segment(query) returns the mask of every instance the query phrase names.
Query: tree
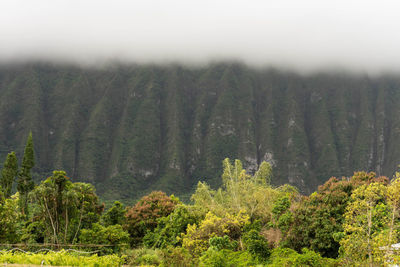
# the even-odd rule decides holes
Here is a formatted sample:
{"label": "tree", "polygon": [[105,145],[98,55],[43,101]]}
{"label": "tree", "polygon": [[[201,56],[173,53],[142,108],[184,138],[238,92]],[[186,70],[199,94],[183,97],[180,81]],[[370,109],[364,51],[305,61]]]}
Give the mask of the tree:
{"label": "tree", "polygon": [[397,243],[398,239],[397,234],[399,229],[399,225],[397,222],[400,216],[399,212],[400,210],[400,173],[396,172],[394,178],[388,187],[387,192],[387,203],[390,207],[390,215],[386,237],[384,237],[384,244],[382,245],[386,247],[384,258],[384,262],[388,262],[392,256],[390,255],[391,253],[390,249],[392,244]]}
{"label": "tree", "polygon": [[177,205],[173,212],[166,217],[162,217],[157,220],[158,224],[156,228],[152,231],[147,232],[143,240],[144,245],[151,248],[165,248],[169,246],[177,246],[182,244],[180,237],[182,233],[185,233],[188,225],[198,224],[205,216],[196,206]]}
{"label": "tree", "polygon": [[240,212],[236,215],[231,215],[227,213],[223,216],[217,216],[210,212],[209,212],[204,219],[198,224],[188,225],[187,228],[186,234],[182,235],[182,247],[186,249],[193,255],[197,257],[202,253],[208,249],[209,245],[209,239],[217,236],[220,237],[224,237],[226,235],[232,240],[238,240],[242,235],[243,230],[245,226],[249,224],[249,216],[244,212]]}
{"label": "tree", "polygon": [[18,194],[14,195],[12,198],[4,199],[1,195],[0,191],[0,243],[14,243],[19,242],[19,232],[20,214],[18,208]]}
{"label": "tree", "polygon": [[268,162],[264,161],[260,164],[260,165],[259,169],[257,171],[254,176],[254,178],[258,183],[263,184],[270,184],[272,175],[272,167]]}
{"label": "tree", "polygon": [[[282,195],[287,193],[286,191],[287,187],[283,187],[275,189],[270,186],[269,182],[271,175],[271,167],[268,162],[263,162],[254,176],[247,174],[240,160],[235,160],[233,165],[228,157],[223,162],[223,171],[222,178],[223,186],[217,190],[213,190],[205,183],[199,182],[196,191],[191,198],[197,206],[201,207],[207,211],[211,211],[218,216],[224,216],[226,212],[233,214],[237,214],[241,211],[245,210],[252,220],[261,219],[265,224],[269,221],[272,215],[271,211],[275,199]],[[296,195],[296,189],[290,193]]]}
{"label": "tree", "polygon": [[27,141],[25,148],[22,162],[21,169],[19,176],[17,188],[20,195],[20,206],[22,214],[27,214],[28,211],[27,206],[27,197],[30,191],[32,191],[34,187],[34,183],[32,179],[31,170],[35,166],[34,157],[34,149],[32,136],[32,132],[30,132]]}
{"label": "tree", "polygon": [[125,229],[130,233],[132,240],[133,244],[141,242],[147,231],[153,231],[157,227],[158,223],[157,219],[168,216],[175,208],[175,206],[181,201],[173,196],[167,196],[164,192],[158,191],[154,191],[148,195],[141,198],[136,204],[136,205],[129,209],[126,215],[126,220]]}
{"label": "tree", "polygon": [[93,185],[84,183],[72,183],[66,175],[65,171],[54,171],[52,176],[41,182],[30,194],[33,201],[38,207],[33,215],[34,220],[44,221],[46,229],[46,238],[50,241],[57,244],[66,243],[73,243],[78,239],[78,235],[81,229],[91,227],[92,223],[97,222],[104,207],[98,203],[98,198],[96,194]]}
{"label": "tree", "polygon": [[345,236],[343,238],[340,242],[341,246],[341,252],[346,260],[351,263],[356,265],[365,264],[366,259],[371,267],[376,263],[373,252],[381,245],[378,241],[380,232],[389,224],[389,218],[388,213],[391,211],[386,202],[387,187],[382,183],[372,183],[368,185],[363,185],[356,189],[354,191],[351,197],[351,201],[346,209],[345,220],[343,227]]}
{"label": "tree", "polygon": [[7,157],[2,170],[2,175],[0,181],[0,185],[3,189],[4,194],[5,198],[9,198],[11,195],[12,188],[16,175],[17,177],[18,171],[18,164],[15,152],[10,152],[7,156]]}

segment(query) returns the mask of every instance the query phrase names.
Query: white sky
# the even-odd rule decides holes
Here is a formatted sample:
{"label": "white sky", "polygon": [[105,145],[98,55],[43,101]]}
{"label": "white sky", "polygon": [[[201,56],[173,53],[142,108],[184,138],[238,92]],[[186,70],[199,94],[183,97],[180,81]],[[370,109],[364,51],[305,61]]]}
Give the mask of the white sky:
{"label": "white sky", "polygon": [[132,62],[163,62],[176,61],[186,63],[205,63],[211,60],[241,60],[249,64],[257,66],[270,65],[278,67],[290,67],[301,71],[317,69],[323,67],[343,67],[348,69],[374,72],[387,71],[400,71],[400,1],[303,0],[256,1],[212,0],[145,0],[139,1],[105,0],[0,0],[0,62],[35,59],[96,64],[113,60]]}

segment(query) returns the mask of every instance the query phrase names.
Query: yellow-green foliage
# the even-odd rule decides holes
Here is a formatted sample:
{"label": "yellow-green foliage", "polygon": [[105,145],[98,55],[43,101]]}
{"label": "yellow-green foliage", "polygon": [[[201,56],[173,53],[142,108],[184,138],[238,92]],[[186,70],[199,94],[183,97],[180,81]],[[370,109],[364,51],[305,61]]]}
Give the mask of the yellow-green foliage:
{"label": "yellow-green foliage", "polygon": [[158,266],[161,264],[162,260],[162,254],[160,250],[158,249],[153,249],[139,248],[141,249],[136,249],[132,251],[131,252],[127,259],[130,266]]}
{"label": "yellow-green foliage", "polygon": [[[192,199],[196,205],[214,213],[219,216],[224,216],[225,213],[236,214],[241,211],[246,211],[249,216],[253,219],[260,219],[265,222],[271,221],[272,213],[272,208],[276,199],[283,195],[288,194],[288,188],[284,187],[275,189],[270,186],[269,182],[271,174],[271,167],[268,163],[264,162],[260,165],[260,169],[256,172],[254,176],[248,175],[243,168],[240,160],[235,160],[233,165],[228,158],[223,161],[224,170],[222,175],[223,187],[217,190],[213,190],[205,183],[199,182],[195,193],[193,194]],[[292,190],[291,194],[296,194],[297,190]]]}
{"label": "yellow-green foliage", "polygon": [[385,228],[389,221],[389,208],[386,203],[387,187],[381,183],[373,183],[361,186],[354,191],[351,197],[351,201],[347,207],[345,217],[345,221],[343,227],[346,236],[341,241],[341,251],[347,260],[349,262],[353,264],[363,264],[367,258],[370,265],[378,259],[374,259],[373,251],[379,251],[379,247],[381,244],[379,241],[380,232]]}
{"label": "yellow-green foliage", "polygon": [[116,255],[98,256],[99,255],[84,256],[62,250],[63,251],[55,252],[43,253],[31,254],[19,252],[0,252],[0,263],[17,264],[51,265],[60,266],[121,266],[124,262],[124,258]]}
{"label": "yellow-green foliage", "polygon": [[240,212],[236,215],[225,214],[225,216],[221,217],[217,216],[210,212],[206,216],[204,220],[197,226],[196,224],[192,225],[188,225],[187,232],[182,237],[182,247],[186,249],[195,256],[199,256],[203,252],[207,250],[209,246],[209,239],[216,236],[220,236],[221,237],[226,235],[233,239],[238,239],[241,235],[243,227],[244,226],[249,223],[249,216],[243,212]]}

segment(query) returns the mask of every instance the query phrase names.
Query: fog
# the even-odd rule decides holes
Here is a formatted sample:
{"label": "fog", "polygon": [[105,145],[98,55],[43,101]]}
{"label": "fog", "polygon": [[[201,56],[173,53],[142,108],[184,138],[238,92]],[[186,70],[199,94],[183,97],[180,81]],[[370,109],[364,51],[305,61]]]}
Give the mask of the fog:
{"label": "fog", "polygon": [[0,4],[0,61],[4,63],[37,60],[98,65],[116,61],[142,63],[155,63],[176,62],[188,64],[203,64],[210,61],[231,60],[239,60],[253,66],[270,66],[294,69],[300,71],[312,71],[324,68],[338,68],[375,73],[385,71],[400,72],[400,17],[398,13],[400,9],[400,1],[343,1],[339,0],[263,1],[206,0],[196,1],[160,0],[126,1],[37,0],[33,1],[3,0]]}

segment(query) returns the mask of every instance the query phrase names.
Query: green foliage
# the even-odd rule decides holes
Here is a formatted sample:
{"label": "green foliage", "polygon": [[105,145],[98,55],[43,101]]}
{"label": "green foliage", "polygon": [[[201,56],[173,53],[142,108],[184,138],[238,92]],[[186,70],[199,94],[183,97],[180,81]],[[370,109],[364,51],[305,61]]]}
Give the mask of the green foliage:
{"label": "green foliage", "polygon": [[22,230],[21,242],[22,241],[29,244],[40,243],[44,243],[46,237],[46,233],[47,231],[45,222],[42,220],[38,220],[34,221],[27,221]]}
{"label": "green foliage", "polygon": [[32,132],[30,132],[27,141],[25,148],[20,172],[17,187],[18,191],[20,194],[20,207],[23,214],[25,214],[28,212],[28,208],[27,204],[28,200],[28,193],[34,189],[34,183],[32,179],[31,169],[35,166],[34,155],[34,150],[33,145]]}
{"label": "green foliage", "polygon": [[253,229],[243,235],[243,241],[247,251],[256,259],[261,262],[265,262],[268,258],[270,254],[270,251],[268,242],[265,237],[261,236],[258,231]]}
{"label": "green foliage", "polygon": [[105,226],[107,226],[119,224],[120,225],[124,225],[126,219],[125,215],[127,211],[123,204],[119,201],[115,201],[112,207],[105,212],[102,217],[102,222],[103,222]]}
{"label": "green foliage", "polygon": [[118,225],[111,225],[106,227],[101,225],[98,223],[94,223],[90,229],[82,229],[80,233],[79,239],[82,244],[92,244],[107,245],[101,249],[103,254],[120,253],[121,249],[127,246],[129,242],[129,234],[123,230],[122,226],[117,224]]}
{"label": "green foliage", "polygon": [[300,267],[307,266],[318,267],[339,266],[338,262],[332,259],[328,258],[324,258],[319,254],[315,252],[308,249],[303,249],[302,254],[300,254],[293,250],[288,248],[277,248],[272,251],[270,262],[272,262],[266,266],[282,267],[280,266],[295,267]]}
{"label": "green foliage", "polygon": [[274,216],[275,221],[276,220],[285,212],[289,209],[291,203],[289,197],[285,195],[281,197],[276,200],[272,209],[272,212]]}
{"label": "green foliage", "polygon": [[21,214],[19,210],[18,202],[18,193],[11,198],[0,200],[0,243],[15,243],[19,242],[20,235],[21,219]]}
{"label": "green foliage", "polygon": [[156,228],[158,223],[157,219],[167,216],[173,211],[175,207],[179,202],[179,200],[173,196],[169,197],[164,192],[158,191],[154,191],[148,195],[143,197],[138,201],[136,205],[129,209],[126,215],[126,222],[125,227],[131,236],[134,245],[135,244],[140,243],[142,239],[148,231],[152,231]]}
{"label": "green foliage", "polygon": [[280,230],[283,235],[283,239],[285,238],[290,227],[293,222],[293,215],[291,211],[289,209],[291,205],[291,201],[289,195],[283,195],[283,196],[279,198],[276,200],[272,209],[273,219],[272,221],[274,222],[272,225]]}
{"label": "green foliage", "polygon": [[209,247],[214,249],[217,250],[227,249],[228,250],[236,250],[238,246],[238,242],[234,240],[231,240],[229,236],[226,235],[222,237],[218,236],[213,237],[209,239]]}
{"label": "green foliage", "polygon": [[60,266],[91,266],[95,267],[100,266],[121,266],[124,262],[125,259],[116,255],[99,256],[95,255],[87,256],[82,256],[75,253],[66,252],[62,250],[58,252],[54,252],[31,254],[24,253],[18,252],[10,252],[0,253],[0,262],[4,263],[13,264],[45,265]]}
{"label": "green foliage", "polygon": [[18,171],[18,165],[17,158],[14,151],[8,154],[1,173],[0,183],[0,187],[2,188],[5,198],[9,198],[11,196],[12,188],[16,175],[17,177]]}
{"label": "green foliage", "polygon": [[185,233],[188,225],[198,224],[204,217],[204,215],[197,207],[191,206],[181,205],[177,205],[172,213],[166,217],[162,217],[157,220],[158,224],[154,231],[148,231],[143,240],[144,245],[148,247],[164,248],[168,246],[176,246],[181,245],[182,241],[180,237],[182,233]]}

